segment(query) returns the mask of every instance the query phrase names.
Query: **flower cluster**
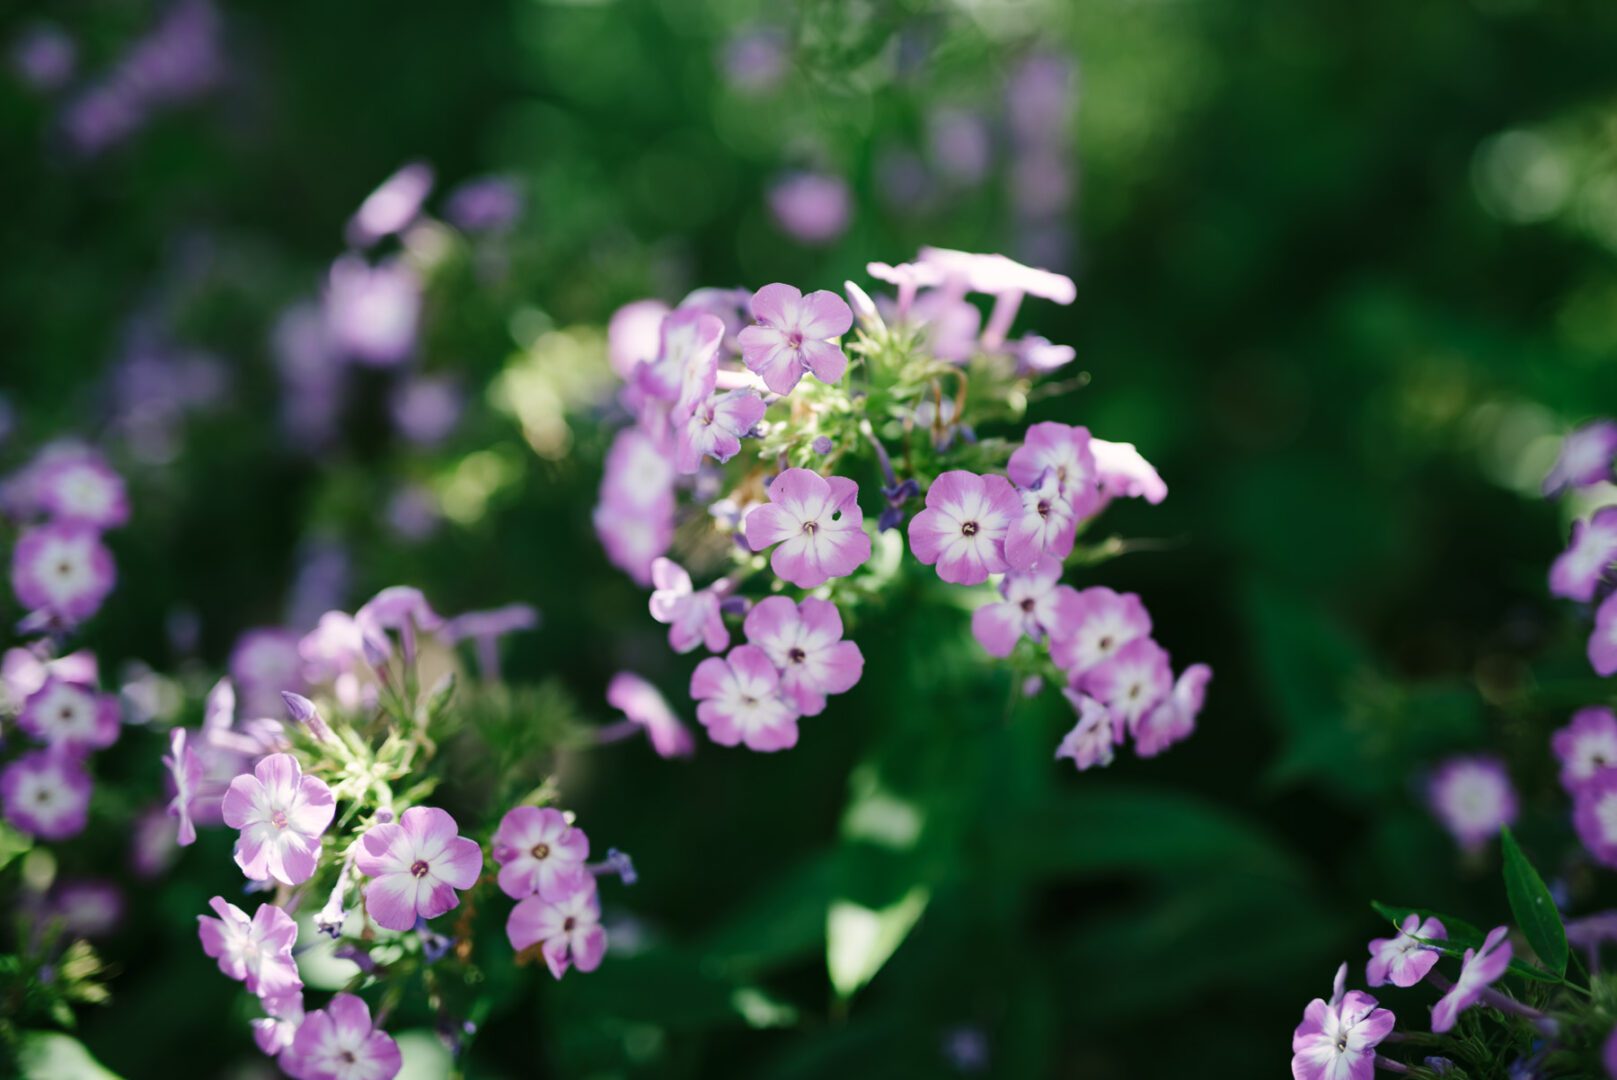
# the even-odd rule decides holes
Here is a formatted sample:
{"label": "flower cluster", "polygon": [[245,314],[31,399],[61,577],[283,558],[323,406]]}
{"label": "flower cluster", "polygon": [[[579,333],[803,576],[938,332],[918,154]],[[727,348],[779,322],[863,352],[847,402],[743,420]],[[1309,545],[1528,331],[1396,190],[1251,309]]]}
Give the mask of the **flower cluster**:
{"label": "flower cluster", "polygon": [[61,841],[81,833],[87,825],[92,784],[87,757],[119,740],[123,713],[117,696],[100,690],[98,658],[89,650],[64,651],[74,631],[98,612],[115,585],[117,571],[103,534],[129,522],[130,507],[124,480],[95,449],[74,442],[49,445],[0,485],[0,508],[22,527],[11,555],[11,588],[26,614],[17,627],[27,643],[7,650],[0,664],[4,696],[0,709],[14,718],[17,729],[37,748],[27,750],[0,770],[0,800],[6,822],[22,832],[42,840]]}
{"label": "flower cluster", "polygon": [[[1175,673],[1139,598],[1096,586],[1082,591],[1061,583],[1067,561],[1098,561],[1116,550],[1079,548],[1079,535],[1114,498],[1165,499],[1163,480],[1132,445],[1096,439],[1086,428],[1051,422],[1032,424],[1015,443],[986,430],[1019,421],[1035,379],[1073,360],[1073,351],[1033,335],[1011,337],[1023,299],[1031,296],[1066,304],[1076,297],[1071,279],[995,256],[926,247],[911,264],[870,264],[869,274],[895,291],[875,300],[851,281],[844,296],[775,282],[755,291],[702,288],[673,308],[651,299],[620,308],[609,325],[608,360],[623,383],[619,404],[633,422],[616,434],[606,458],[593,522],[610,561],[651,592],[650,609],[677,654],[706,649],[689,682],[697,718],[715,743],[771,752],[796,745],[799,720],[818,715],[860,681],[864,658],[844,623],[901,565],[901,545],[949,586],[981,586],[996,578],[999,597],[974,613],[972,631],[990,655],[1009,659],[1020,676],[1060,682],[1079,719],[1058,752],[1082,768],[1109,763],[1127,737],[1141,756],[1153,756],[1192,733],[1211,672],[1204,664]],[[971,294],[993,299],[986,321]],[[659,725],[675,723],[657,697]]]}

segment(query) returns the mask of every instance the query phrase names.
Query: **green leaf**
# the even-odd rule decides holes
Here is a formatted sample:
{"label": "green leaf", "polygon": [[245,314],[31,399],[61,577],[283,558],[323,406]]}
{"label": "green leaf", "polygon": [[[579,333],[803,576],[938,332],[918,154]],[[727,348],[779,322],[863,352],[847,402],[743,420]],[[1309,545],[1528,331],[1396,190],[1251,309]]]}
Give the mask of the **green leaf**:
{"label": "green leaf", "polygon": [[916,886],[898,902],[882,910],[874,910],[846,900],[834,902],[827,915],[827,965],[831,981],[839,997],[846,999],[871,980],[896,950],[917,922],[929,902],[929,891],[923,886]]}
{"label": "green leaf", "polygon": [[1502,829],[1503,868],[1508,902],[1514,917],[1544,967],[1559,976],[1564,976],[1568,959],[1568,945],[1562,920],[1547,886],[1520,848],[1508,826]]}
{"label": "green leaf", "polygon": [[0,822],[0,869],[4,869],[12,860],[29,851],[32,846],[31,838]]}
{"label": "green leaf", "polygon": [[19,1057],[22,1077],[26,1080],[119,1080],[118,1076],[100,1064],[79,1041],[67,1035],[54,1032],[33,1032],[24,1036]]}

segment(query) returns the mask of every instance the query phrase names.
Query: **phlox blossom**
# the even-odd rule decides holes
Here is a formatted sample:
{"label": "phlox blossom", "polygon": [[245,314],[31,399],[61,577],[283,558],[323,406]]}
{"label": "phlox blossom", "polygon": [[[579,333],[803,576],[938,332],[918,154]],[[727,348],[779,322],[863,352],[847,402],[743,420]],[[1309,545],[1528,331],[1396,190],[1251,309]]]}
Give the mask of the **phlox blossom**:
{"label": "phlox blossom", "polygon": [[1568,546],[1553,562],[1549,575],[1549,590],[1555,595],[1582,602],[1591,602],[1617,556],[1617,506],[1607,506],[1596,511],[1590,518],[1574,521]]}
{"label": "phlox blossom", "polygon": [[1567,726],[1555,732],[1551,741],[1552,749],[1560,764],[1560,782],[1569,791],[1574,791],[1601,771],[1617,767],[1617,716],[1609,707],[1591,706],[1576,711]]}
{"label": "phlox blossom", "polygon": [[1602,481],[1613,481],[1613,461],[1617,456],[1617,422],[1603,418],[1584,425],[1565,436],[1557,460],[1543,482],[1545,496],[1554,496],[1567,489],[1591,486]]}
{"label": "phlox blossom", "polygon": [[577,887],[555,901],[536,894],[518,902],[509,915],[506,929],[509,942],[519,952],[538,944],[550,972],[559,981],[571,966],[583,972],[595,971],[606,952],[606,932],[600,925],[599,901],[593,877],[585,875],[575,880]]}
{"label": "phlox blossom", "polygon": [[1060,583],[1063,567],[1057,559],[1044,557],[1028,570],[1007,572],[999,583],[1000,601],[983,605],[972,613],[972,631],[975,638],[991,656],[1008,657],[1023,637],[1036,641],[1070,635],[1080,602],[1078,590]]}
{"label": "phlox blossom", "polygon": [[1432,1031],[1443,1034],[1453,1029],[1459,1013],[1477,1003],[1492,984],[1504,974],[1512,959],[1512,946],[1506,938],[1508,927],[1500,926],[1489,932],[1480,948],[1466,950],[1462,959],[1461,971],[1452,986],[1432,1009]]}
{"label": "phlox blossom", "polygon": [[660,556],[652,562],[651,575],[654,589],[649,602],[650,611],[654,619],[669,626],[668,643],[677,653],[687,653],[704,644],[710,652],[721,652],[729,646],[730,636],[720,611],[721,597],[711,589],[693,591],[690,575],[677,563]]}
{"label": "phlox blossom", "polygon": [[118,739],[120,725],[118,698],[114,695],[97,693],[90,687],[49,676],[41,687],[27,698],[17,718],[18,726],[36,739],[50,746],[73,750],[101,749],[111,745]]}
{"label": "phlox blossom", "polygon": [[726,746],[745,745],[752,750],[766,752],[791,748],[797,743],[799,707],[785,695],[778,670],[765,651],[754,645],[737,646],[725,657],[707,657],[696,667],[691,680],[691,696],[698,701],[697,716],[714,742]]}
{"label": "phlox blossom", "polygon": [[469,889],[476,883],[484,859],[478,843],[460,836],[454,818],[440,808],[416,806],[405,810],[397,821],[374,825],[364,833],[354,866],[371,880],[364,890],[367,911],[379,926],[401,932],[414,926],[417,918],[432,919],[459,905],[457,890]]}
{"label": "phlox blossom", "polygon": [[1391,1033],[1396,1021],[1393,1013],[1379,1006],[1374,997],[1362,991],[1343,991],[1347,965],[1343,964],[1338,974],[1330,1001],[1315,999],[1306,1007],[1303,1020],[1294,1031],[1292,1069],[1293,1080],[1371,1080],[1375,1071],[1375,1047]]}
{"label": "phlox blossom", "polygon": [[775,545],[770,564],[777,575],[803,589],[816,587],[835,577],[846,576],[870,559],[872,547],[857,500],[858,484],[840,476],[823,477],[809,469],[789,468],[777,476],[768,487],[769,502],[749,511],[742,526],[748,544],[755,553]]}
{"label": "phlox blossom", "polygon": [[1495,757],[1480,755],[1448,759],[1434,773],[1428,785],[1428,799],[1435,815],[1464,848],[1478,847],[1498,834],[1502,827],[1514,823],[1518,813],[1518,800],[1503,763]]}
{"label": "phlox blossom", "polygon": [[927,491],[924,510],[911,519],[908,529],[911,550],[923,565],[936,565],[939,578],[952,584],[975,585],[985,581],[990,574],[1008,570],[1003,544],[1011,525],[1021,513],[1021,499],[1005,477],[950,470],[937,477]]}
{"label": "phlox blossom", "polygon": [[1152,628],[1150,616],[1137,594],[1120,594],[1100,585],[1080,591],[1071,615],[1059,629],[1052,627],[1051,659],[1070,674],[1084,674],[1100,665],[1129,643],[1149,635]]}
{"label": "phlox blossom", "polygon": [[548,807],[518,806],[504,815],[493,837],[491,848],[494,859],[500,866],[498,881],[500,889],[515,900],[538,894],[553,900],[563,899],[578,887],[577,879],[585,873],[584,863],[589,853],[589,841],[584,831],[573,826],[561,811]]}
{"label": "phlox blossom", "polygon": [[204,952],[218,962],[219,969],[230,978],[244,982],[248,990],[264,998],[272,998],[302,987],[292,952],[298,933],[296,923],[278,906],[261,904],[250,919],[243,910],[216,895],[209,904],[218,917],[198,916],[198,933]]}
{"label": "phlox blossom", "polygon": [[282,1059],[283,1067],[298,1080],[391,1080],[402,1069],[402,1056],[394,1039],[373,1025],[369,1008],[361,998],[345,992],[336,994],[324,1009],[309,1013],[299,1025],[291,1046]]}
{"label": "phlox blossom", "polygon": [[1367,965],[1366,979],[1370,986],[1380,986],[1389,983],[1399,987],[1411,987],[1422,981],[1439,960],[1440,953],[1422,941],[1447,940],[1447,932],[1441,921],[1431,916],[1423,920],[1419,914],[1410,913],[1401,922],[1396,937],[1371,940],[1368,947],[1371,958]]}
{"label": "phlox blossom", "polygon": [[818,715],[825,709],[827,695],[848,692],[860,679],[865,661],[857,644],[842,640],[843,625],[839,609],[829,601],[809,597],[796,604],[784,596],[771,596],[754,605],[747,615],[743,626],[748,642],[762,649],[780,673],[780,690],[804,716]]}
{"label": "phlox blossom", "polygon": [[741,330],[739,340],[745,365],[763,379],[770,392],[783,395],[792,392],[806,371],[832,385],[843,377],[848,361],[840,346],[831,341],[850,331],[853,319],[850,306],[836,293],[822,290],[806,295],[793,286],[778,283],[764,286],[751,299],[751,311],[758,324]]}
{"label": "phlox blossom", "polygon": [[1040,422],[1028,427],[1022,445],[1013,453],[1006,466],[1007,475],[1022,489],[1033,489],[1039,487],[1047,472],[1054,475],[1057,490],[1069,503],[1071,515],[1080,521],[1092,516],[1098,508],[1100,494],[1097,465],[1091,435],[1087,428],[1052,422]]}
{"label": "phlox blossom", "polygon": [[6,821],[20,831],[45,840],[64,840],[82,832],[87,822],[92,783],[79,757],[69,751],[46,749],[26,753],[9,763],[0,774],[0,800]]}
{"label": "phlox blossom", "polygon": [[95,527],[73,521],[35,526],[22,533],[12,553],[11,582],[18,601],[31,612],[42,612],[72,624],[82,622],[96,613],[114,586],[116,574],[111,554],[101,540],[101,534]]}
{"label": "phlox blossom", "polygon": [[328,785],[317,777],[304,775],[296,758],[283,752],[261,758],[251,773],[234,777],[223,799],[222,813],[225,824],[242,832],[235,846],[235,860],[247,877],[256,880],[273,879],[287,885],[299,885],[314,875],[321,849],[321,838],[335,815],[335,800]]}
{"label": "phlox blossom", "polygon": [[1081,691],[1069,686],[1062,691],[1078,713],[1078,721],[1062,740],[1055,754],[1056,759],[1067,758],[1072,760],[1079,771],[1110,765],[1114,759],[1116,746],[1122,743],[1124,730],[1122,719],[1113,717],[1105,705]]}

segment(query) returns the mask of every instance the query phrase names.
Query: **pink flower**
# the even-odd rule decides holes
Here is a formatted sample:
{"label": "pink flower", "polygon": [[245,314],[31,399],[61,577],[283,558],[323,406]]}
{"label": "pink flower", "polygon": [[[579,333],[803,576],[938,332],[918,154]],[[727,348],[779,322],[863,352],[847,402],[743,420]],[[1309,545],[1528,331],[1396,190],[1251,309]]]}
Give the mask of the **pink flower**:
{"label": "pink flower", "polygon": [[86,826],[92,783],[79,758],[67,752],[55,750],[38,750],[20,756],[0,771],[0,802],[3,806],[5,820],[22,832],[46,840],[63,840],[81,833]]}
{"label": "pink flower", "polygon": [[1078,713],[1078,721],[1059,744],[1054,757],[1071,759],[1080,772],[1096,766],[1105,767],[1114,760],[1116,746],[1123,742],[1123,724],[1121,718],[1114,718],[1102,703],[1070,686],[1062,691]]}
{"label": "pink flower", "polygon": [[984,605],[973,612],[972,631],[977,640],[991,656],[1008,657],[1024,636],[1036,642],[1071,634],[1081,601],[1078,591],[1060,583],[1063,567],[1057,559],[1046,557],[1037,561],[1031,569],[1007,572],[998,586],[1003,601]]}
{"label": "pink flower", "polygon": [[163,757],[163,763],[168,770],[174,793],[167,807],[167,815],[178,819],[178,844],[189,847],[197,838],[192,815],[193,803],[202,784],[204,768],[201,758],[188,743],[188,732],[186,728],[176,727],[170,731],[170,754]]}
{"label": "pink flower", "polygon": [[990,573],[1000,573],[1010,569],[1004,557],[1004,542],[1011,525],[1021,513],[1021,500],[1005,477],[950,470],[938,476],[926,493],[926,508],[909,521],[908,532],[911,550],[921,564],[936,565],[939,578],[952,584],[975,585],[985,581]]}
{"label": "pink flower", "polygon": [[1082,676],[1082,686],[1085,691],[1106,704],[1113,716],[1125,722],[1131,734],[1139,738],[1141,724],[1156,706],[1171,694],[1174,682],[1168,654],[1151,638],[1137,638],[1116,651],[1111,657]]}
{"label": "pink flower", "polygon": [[1490,986],[1504,974],[1512,959],[1512,946],[1506,938],[1508,927],[1500,926],[1489,932],[1481,947],[1464,951],[1460,973],[1453,985],[1432,1009],[1432,1030],[1436,1033],[1446,1033],[1454,1027],[1458,1014],[1481,999]]}
{"label": "pink flower", "polygon": [[695,405],[692,412],[678,429],[676,466],[681,473],[690,474],[697,472],[703,456],[711,457],[721,463],[728,462],[740,449],[741,441],[764,416],[767,406],[756,393],[746,390],[732,390],[721,395],[705,397]]}
{"label": "pink flower", "polygon": [[1475,848],[1493,838],[1503,826],[1515,823],[1518,811],[1517,798],[1503,763],[1497,757],[1479,756],[1453,758],[1443,763],[1431,777],[1428,793],[1433,812],[1463,847]]}
{"label": "pink flower", "polygon": [[661,328],[664,319],[671,309],[663,301],[649,299],[632,302],[616,310],[610,318],[607,329],[607,349],[610,366],[619,377],[626,380],[631,378],[640,364],[653,362],[661,345]]}
{"label": "pink flower", "polygon": [[1136,754],[1141,757],[1152,757],[1191,735],[1205,699],[1206,685],[1213,673],[1206,664],[1195,664],[1187,668],[1179,677],[1168,696],[1148,712],[1133,730]]}
{"label": "pink flower", "polygon": [[763,649],[751,644],[733,648],[726,658],[708,657],[697,666],[691,680],[691,696],[699,702],[697,716],[714,742],[728,747],[743,744],[755,751],[767,752],[790,748],[797,743],[799,708],[784,696],[778,671]]}
{"label": "pink flower", "polygon": [[255,1042],[261,1052],[269,1056],[277,1056],[292,1046],[297,1030],[305,1017],[302,993],[300,989],[260,1000],[267,1017],[250,1020]]}
{"label": "pink flower", "polygon": [[845,335],[852,326],[852,311],[845,301],[833,292],[820,290],[806,296],[790,285],[777,283],[763,287],[752,297],[751,311],[758,324],[742,330],[739,336],[745,365],[762,378],[771,392],[783,395],[792,392],[806,370],[829,385],[840,381],[846,369],[848,359],[840,347],[829,340]]}
{"label": "pink flower", "polygon": [[482,849],[473,841],[459,836],[455,819],[442,809],[418,806],[405,810],[397,822],[374,825],[363,835],[355,864],[360,873],[373,878],[364,892],[368,913],[382,928],[403,931],[413,927],[417,918],[431,919],[458,906],[457,890],[469,889],[476,883],[483,864]]}
{"label": "pink flower", "polygon": [[847,183],[838,176],[816,173],[799,172],[788,174],[774,183],[768,193],[768,203],[776,222],[784,232],[806,245],[819,246],[830,244],[843,234],[848,225],[852,210],[852,199]]}
{"label": "pink flower", "polygon": [[1568,434],[1563,441],[1557,461],[1545,478],[1543,488],[1545,496],[1554,496],[1569,488],[1585,487],[1613,479],[1613,460],[1617,455],[1617,422],[1602,419],[1590,422]]}
{"label": "pink flower", "polygon": [[679,653],[688,653],[704,643],[710,652],[721,652],[728,647],[731,638],[720,611],[721,597],[712,589],[693,591],[690,576],[680,565],[660,556],[652,562],[651,573],[654,590],[650,599],[650,610],[654,619],[670,627],[668,638],[670,647]]}
{"label": "pink flower", "polygon": [[100,749],[112,745],[118,738],[120,727],[120,711],[117,697],[110,694],[99,694],[89,687],[60,679],[53,675],[48,677],[43,685],[26,699],[17,718],[19,727],[38,740],[53,747],[72,750]]}
{"label": "pink flower", "polygon": [[434,184],[434,171],[430,164],[416,160],[405,165],[389,177],[364,200],[346,227],[346,239],[353,247],[364,248],[387,236],[401,232],[416,220],[424,203]]}
{"label": "pink flower", "polygon": [[301,989],[302,985],[292,953],[297,936],[297,925],[279,906],[260,904],[251,919],[239,908],[217,896],[209,902],[218,917],[198,916],[198,933],[205,954],[217,960],[220,971],[232,979],[243,981],[249,991],[263,998],[271,998]]}
{"label": "pink flower", "polygon": [[372,266],[357,255],[349,254],[338,258],[331,267],[324,303],[327,325],[333,341],[345,355],[366,366],[391,367],[403,362],[415,349],[422,303],[422,279],[409,263],[395,257]]}
{"label": "pink flower", "polygon": [[20,603],[30,611],[44,612],[70,623],[79,623],[94,615],[112,589],[116,578],[113,561],[96,528],[81,523],[53,523],[24,530],[13,551],[11,571],[12,586]]}
{"label": "pink flower", "polygon": [[1113,498],[1142,498],[1152,505],[1159,504],[1167,497],[1167,487],[1153,466],[1143,458],[1133,444],[1112,442],[1091,438],[1090,445],[1094,457],[1103,503]]}
{"label": "pink flower", "polygon": [[402,1057],[394,1039],[373,1026],[370,1010],[362,999],[350,993],[337,993],[324,1009],[309,1013],[298,1028],[290,1049],[283,1060],[288,1072],[301,1080],[391,1080],[402,1069]]}
{"label": "pink flower", "polygon": [[1574,521],[1568,546],[1552,565],[1549,576],[1550,591],[1555,595],[1582,602],[1591,602],[1617,556],[1617,506],[1608,506],[1597,510],[1589,519]]}
{"label": "pink flower", "polygon": [[41,464],[31,481],[38,504],[53,520],[83,524],[104,531],[127,523],[130,511],[124,480],[97,454],[86,450],[82,453],[66,454]]}
{"label": "pink flower", "polygon": [[1071,553],[1076,536],[1077,518],[1067,497],[1061,493],[1055,470],[1046,470],[1037,483],[1018,492],[1022,504],[1020,513],[1012,522],[1004,543],[1005,560],[1014,569],[1030,569],[1047,554],[1063,560]]}
{"label": "pink flower", "polygon": [[1561,765],[1560,782],[1569,792],[1573,792],[1600,772],[1617,766],[1617,716],[1610,708],[1593,706],[1577,710],[1570,723],[1552,735],[1552,748]]}
{"label": "pink flower", "polygon": [[1073,302],[1077,291],[1072,280],[1066,276],[1024,265],[999,254],[979,254],[934,247],[922,247],[917,261],[940,271],[949,287],[959,290],[969,290],[995,296],[996,302],[982,337],[983,347],[991,352],[1004,345],[1024,295],[1032,295],[1065,305]]}
{"label": "pink flower", "polygon": [[1053,473],[1056,481],[1055,490],[1068,501],[1072,518],[1083,520],[1093,515],[1099,508],[1099,473],[1090,432],[1085,428],[1050,422],[1043,422],[1029,426],[1022,445],[1011,455],[1006,468],[1007,474],[1021,489],[1040,489],[1047,473]]}
{"label": "pink flower", "polygon": [[694,741],[690,733],[673,712],[661,694],[647,681],[629,672],[620,672],[613,676],[606,693],[608,704],[624,713],[628,721],[643,728],[656,753],[663,758],[684,757],[694,753]]}
{"label": "pink flower", "polygon": [[773,596],[760,601],[748,613],[743,626],[748,642],[762,649],[780,674],[780,690],[804,716],[819,715],[826,707],[826,695],[843,693],[851,689],[862,676],[864,660],[857,643],[842,640],[843,625],[839,609],[829,601],[809,597],[796,605],[787,597]]}
{"label": "pink flower", "polygon": [[1342,992],[1347,965],[1343,964],[1339,970],[1331,1000],[1314,999],[1305,1010],[1303,1020],[1294,1031],[1292,1073],[1294,1080],[1371,1080],[1375,1070],[1375,1047],[1390,1034],[1396,1022],[1394,1013],[1378,1007],[1375,997],[1359,991]]}
{"label": "pink flower", "polygon": [[273,879],[287,885],[301,884],[314,874],[321,850],[321,837],[332,821],[336,805],[329,786],[317,777],[303,775],[298,761],[287,753],[276,753],[259,760],[252,773],[234,777],[221,804],[224,824],[242,832],[235,846],[235,860],[247,877],[256,880]]}
{"label": "pink flower", "polygon": [[1097,586],[1081,591],[1070,618],[1064,622],[1060,632],[1052,632],[1051,659],[1070,674],[1081,675],[1101,664],[1130,642],[1149,635],[1152,628],[1150,616],[1137,595],[1117,593],[1107,587]]}
{"label": "pink flower", "polygon": [[1390,983],[1399,987],[1411,987],[1422,981],[1438,961],[1441,953],[1422,942],[1447,939],[1446,929],[1437,918],[1427,918],[1411,913],[1401,921],[1397,937],[1372,940],[1368,946],[1371,958],[1367,965],[1366,978],[1370,986],[1381,986]]}
{"label": "pink flower", "polygon": [[1595,860],[1605,866],[1617,868],[1617,770],[1607,768],[1596,772],[1574,790],[1573,822],[1580,840]]}
{"label": "pink flower", "polygon": [[280,692],[288,690],[297,691],[305,687],[302,675],[303,663],[299,650],[300,638],[295,632],[279,627],[260,627],[245,631],[238,639],[229,657],[229,669],[245,715],[252,717],[278,714],[281,706]]}
{"label": "pink flower", "polygon": [[806,468],[789,468],[776,477],[767,489],[770,502],[749,511],[742,527],[751,550],[757,552],[778,544],[770,560],[775,574],[803,589],[815,588],[832,578],[849,575],[871,557],[871,540],[864,530],[862,512],[857,502],[858,487],[855,482],[839,476],[823,477]]}
{"label": "pink flower", "polygon": [[1607,677],[1617,673],[1617,592],[1603,600],[1596,610],[1594,627],[1588,641],[1587,654],[1592,667],[1600,676]]}
{"label": "pink flower", "polygon": [[600,914],[596,887],[593,877],[585,875],[575,879],[577,887],[557,901],[538,895],[530,896],[514,905],[507,922],[507,936],[512,947],[519,952],[538,944],[547,965],[555,978],[560,980],[571,965],[584,973],[594,971],[599,965],[606,951],[606,933],[599,924]]}
{"label": "pink flower", "polygon": [[659,350],[656,359],[637,368],[634,375],[636,385],[646,394],[673,403],[669,418],[677,424],[690,417],[698,405],[712,394],[715,387],[719,353],[725,330],[723,321],[716,316],[696,309],[680,309],[668,314],[661,322]]}
{"label": "pink flower", "polygon": [[677,473],[664,448],[639,428],[628,428],[618,433],[607,456],[594,523],[610,561],[643,585],[649,584],[651,562],[666,551],[673,538],[675,506],[674,485]]}
{"label": "pink flower", "polygon": [[561,900],[578,888],[577,879],[586,873],[584,863],[589,853],[589,842],[585,832],[571,825],[563,814],[556,809],[519,806],[505,813],[492,840],[492,856],[501,867],[498,877],[499,888],[515,900],[538,894],[552,900]]}

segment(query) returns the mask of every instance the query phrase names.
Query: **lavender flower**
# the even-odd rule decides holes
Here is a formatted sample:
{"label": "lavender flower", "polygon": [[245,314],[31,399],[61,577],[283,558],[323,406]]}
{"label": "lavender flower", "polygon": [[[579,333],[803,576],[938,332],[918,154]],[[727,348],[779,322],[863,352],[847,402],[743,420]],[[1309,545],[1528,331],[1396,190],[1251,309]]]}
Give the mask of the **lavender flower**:
{"label": "lavender flower", "polygon": [[1491,756],[1455,757],[1443,763],[1432,776],[1428,788],[1428,796],[1433,812],[1463,847],[1476,848],[1496,836],[1502,827],[1515,823],[1518,811],[1518,801],[1503,762]]}
{"label": "lavender flower", "polygon": [[1432,1010],[1432,1030],[1438,1034],[1452,1030],[1459,1014],[1482,999],[1488,988],[1504,974],[1512,958],[1512,948],[1506,937],[1508,927],[1500,926],[1489,932],[1480,948],[1465,950],[1459,976]]}

